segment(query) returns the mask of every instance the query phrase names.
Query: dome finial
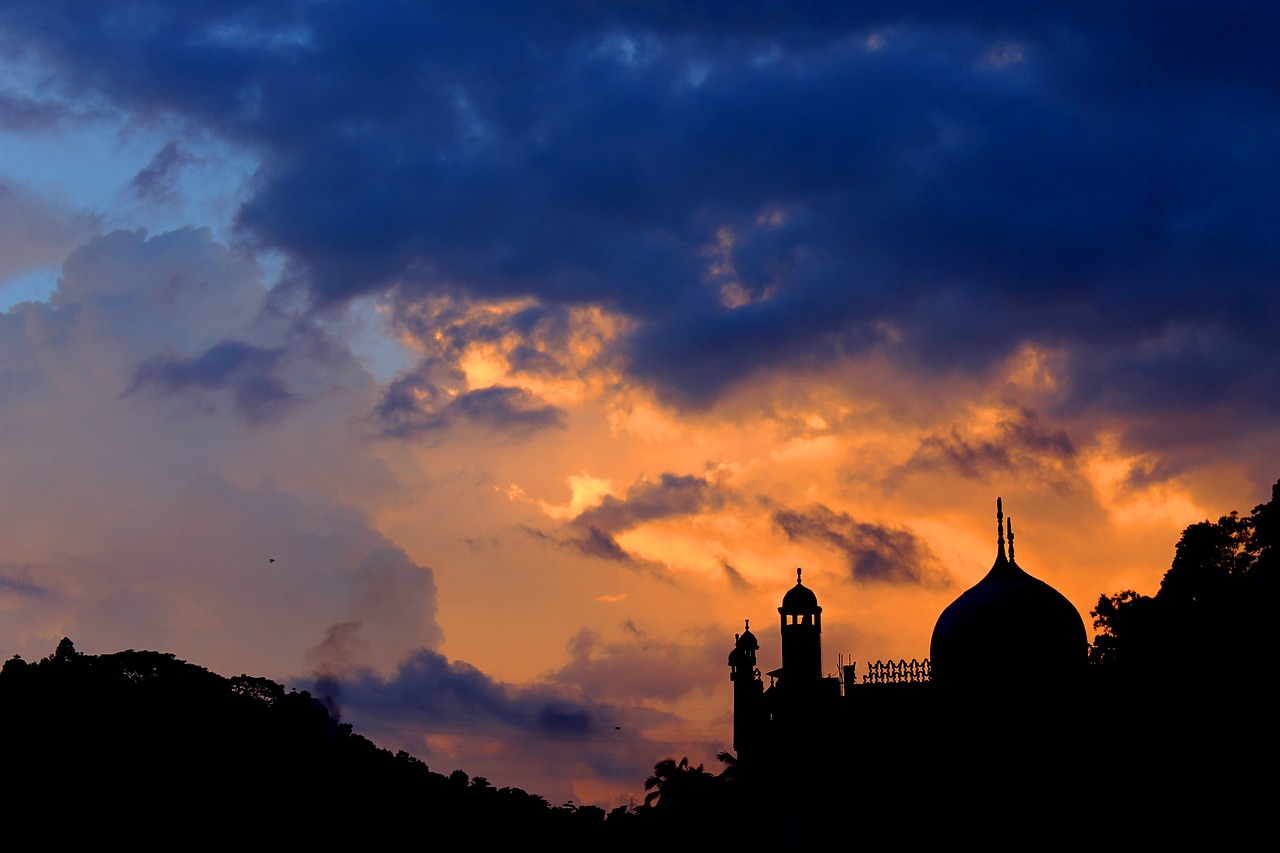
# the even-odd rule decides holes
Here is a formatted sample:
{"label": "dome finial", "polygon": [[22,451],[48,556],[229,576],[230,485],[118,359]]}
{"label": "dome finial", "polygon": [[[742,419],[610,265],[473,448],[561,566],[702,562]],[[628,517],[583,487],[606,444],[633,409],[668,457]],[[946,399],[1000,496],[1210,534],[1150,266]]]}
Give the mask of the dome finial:
{"label": "dome finial", "polygon": [[801,575],[802,569],[798,566],[796,570],[797,574],[797,585],[801,585]]}
{"label": "dome finial", "polygon": [[1011,517],[1006,518],[1006,524],[1008,543],[1008,557],[1010,562],[1014,563],[1014,536],[1011,524]]}
{"label": "dome finial", "polygon": [[744,620],[744,631],[749,631],[749,619],[745,619],[747,620]]}
{"label": "dome finial", "polygon": [[1000,497],[997,497],[997,519],[998,547],[999,557],[1003,558],[1005,554],[1004,523],[1004,518],[1002,508],[1002,501]]}

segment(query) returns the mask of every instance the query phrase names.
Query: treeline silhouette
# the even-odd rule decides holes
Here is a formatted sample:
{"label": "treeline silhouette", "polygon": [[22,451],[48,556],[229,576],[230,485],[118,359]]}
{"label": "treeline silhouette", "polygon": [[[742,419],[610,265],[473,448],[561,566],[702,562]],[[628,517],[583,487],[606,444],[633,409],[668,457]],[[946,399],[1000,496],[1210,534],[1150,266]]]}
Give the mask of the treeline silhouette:
{"label": "treeline silhouette", "polygon": [[1280,480],[1273,486],[1271,501],[1256,506],[1247,518],[1233,511],[1214,522],[1207,520],[1186,526],[1176,546],[1174,557],[1154,596],[1143,595],[1131,589],[1100,597],[1092,613],[1098,633],[1090,650],[1091,663],[1129,681],[1151,684],[1184,681],[1255,681],[1269,674],[1280,648],[1277,621],[1280,609]]}
{"label": "treeline silhouette", "polygon": [[311,843],[321,846],[420,843],[427,847],[445,843],[482,850],[545,842],[560,850],[642,850],[670,833],[669,807],[618,808],[609,813],[595,806],[553,806],[542,797],[514,787],[497,787],[460,769],[441,775],[405,751],[392,755],[334,718],[320,700],[305,691],[289,691],[273,680],[245,675],[226,678],[166,653],[132,650],[102,655],[81,654],[65,637],[50,656],[30,664],[16,655],[0,669],[0,726],[10,833],[22,825],[45,840],[67,843],[122,839],[149,846],[233,844],[251,849]]}

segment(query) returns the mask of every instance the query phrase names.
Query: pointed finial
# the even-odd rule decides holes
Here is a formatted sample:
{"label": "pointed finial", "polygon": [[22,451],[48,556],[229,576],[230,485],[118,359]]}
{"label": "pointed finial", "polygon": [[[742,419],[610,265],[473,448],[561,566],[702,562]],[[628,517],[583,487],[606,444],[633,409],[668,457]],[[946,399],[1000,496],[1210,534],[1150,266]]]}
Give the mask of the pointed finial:
{"label": "pointed finial", "polygon": [[1004,518],[1002,508],[1002,502],[1000,497],[997,497],[997,521],[998,543],[999,555],[1003,558],[1005,551],[1004,526]]}
{"label": "pointed finial", "polygon": [[1008,542],[1008,557],[1010,562],[1014,562],[1014,536],[1011,524],[1011,517],[1006,518],[1006,523]]}
{"label": "pointed finial", "polygon": [[796,570],[797,572],[797,585],[801,585],[801,573],[802,569],[798,566]]}

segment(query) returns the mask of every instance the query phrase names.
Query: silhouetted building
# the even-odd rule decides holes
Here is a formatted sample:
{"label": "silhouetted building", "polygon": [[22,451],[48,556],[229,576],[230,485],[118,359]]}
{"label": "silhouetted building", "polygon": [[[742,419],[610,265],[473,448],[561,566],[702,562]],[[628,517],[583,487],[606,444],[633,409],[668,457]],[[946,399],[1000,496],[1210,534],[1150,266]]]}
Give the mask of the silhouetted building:
{"label": "silhouetted building", "polygon": [[873,687],[928,686],[934,690],[995,695],[1014,691],[1075,690],[1087,664],[1088,643],[1083,620],[1073,604],[1050,585],[1027,574],[1014,560],[1012,529],[997,498],[997,557],[990,572],[941,612],[933,633],[929,660],[872,663],[858,685],[854,665],[845,666],[841,678],[824,676],[821,645],[821,607],[814,592],[803,584],[799,568],[795,585],[784,596],[779,610],[782,666],[767,673],[771,683],[766,690],[756,665],[759,642],[749,630],[737,636],[729,661],[734,688],[734,746],[742,763],[777,761],[780,750],[800,748],[828,733],[821,731],[823,722],[845,720],[858,709],[848,707],[850,701],[901,704],[864,690]]}
{"label": "silhouetted building", "polygon": [[[751,827],[739,849],[753,851],[824,850],[830,846],[837,821],[846,826],[889,828],[914,844],[1053,846],[1090,842],[1147,843],[1154,839],[1184,841],[1186,821],[1220,841],[1235,837],[1236,828],[1264,823],[1271,812],[1257,807],[1269,785],[1241,794],[1242,773],[1269,766],[1277,750],[1274,726],[1240,727],[1240,719],[1263,720],[1261,678],[1254,684],[1212,683],[1200,671],[1152,690],[1150,682],[1123,683],[1088,662],[1088,641],[1081,613],[1052,586],[1027,574],[1015,561],[1012,529],[997,498],[997,555],[990,572],[941,611],[934,628],[929,659],[871,663],[859,682],[852,664],[842,667],[841,679],[823,675],[820,605],[799,574],[779,606],[782,666],[762,676],[756,666],[760,643],[748,629],[738,636],[728,660],[733,682],[738,824]],[[1153,821],[1116,824],[1116,794],[1141,797]],[[1237,784],[1207,789],[1204,782],[1234,778]],[[1248,795],[1251,812],[1235,801]]]}

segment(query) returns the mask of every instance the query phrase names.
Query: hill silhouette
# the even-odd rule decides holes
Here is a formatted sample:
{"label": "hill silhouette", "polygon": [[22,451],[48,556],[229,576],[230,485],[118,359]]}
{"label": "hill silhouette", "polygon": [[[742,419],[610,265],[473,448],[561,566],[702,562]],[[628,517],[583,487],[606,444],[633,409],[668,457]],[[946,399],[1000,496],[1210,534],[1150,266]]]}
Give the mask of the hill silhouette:
{"label": "hill silhouette", "polygon": [[656,809],[605,811],[596,807],[554,807],[541,797],[516,788],[498,788],[459,769],[444,776],[404,751],[392,755],[339,721],[309,692],[290,691],[268,679],[243,675],[227,678],[163,652],[131,650],[98,656],[78,653],[65,637],[51,656],[30,664],[15,655],[0,671],[0,715],[5,773],[12,783],[6,802],[11,817],[62,843],[127,839],[145,846],[226,843],[254,849],[283,844],[398,844],[415,837],[470,844],[481,850],[552,839],[557,850],[637,849],[658,831]]}

